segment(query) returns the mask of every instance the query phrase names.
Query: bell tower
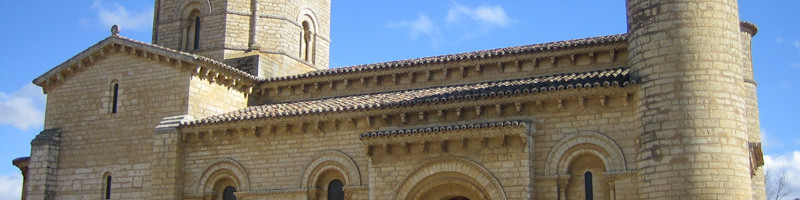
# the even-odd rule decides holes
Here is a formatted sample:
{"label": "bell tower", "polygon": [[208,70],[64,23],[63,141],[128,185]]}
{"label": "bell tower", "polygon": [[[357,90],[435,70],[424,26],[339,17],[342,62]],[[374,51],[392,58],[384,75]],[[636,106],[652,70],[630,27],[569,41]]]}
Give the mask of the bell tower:
{"label": "bell tower", "polygon": [[272,0],[155,0],[154,22],[152,43],[162,46],[214,59],[261,78],[291,75],[328,68],[330,37],[330,0],[298,0],[294,1]]}

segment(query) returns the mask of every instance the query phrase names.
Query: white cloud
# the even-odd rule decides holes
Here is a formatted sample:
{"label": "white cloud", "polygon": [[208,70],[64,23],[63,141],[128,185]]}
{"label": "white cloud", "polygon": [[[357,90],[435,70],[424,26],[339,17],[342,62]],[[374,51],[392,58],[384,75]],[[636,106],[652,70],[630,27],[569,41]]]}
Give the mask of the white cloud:
{"label": "white cloud", "polygon": [[22,176],[18,174],[12,175],[0,175],[0,200],[19,200],[21,196],[22,182]]}
{"label": "white cloud", "polygon": [[152,7],[139,11],[132,11],[117,3],[107,4],[104,3],[100,0],[95,0],[92,5],[92,9],[97,10],[97,15],[104,28],[109,28],[113,25],[119,25],[121,30],[146,31],[152,26],[153,9]]}
{"label": "white cloud", "polygon": [[795,193],[793,194],[797,195],[800,191],[800,151],[794,151],[789,155],[765,155],[764,158],[765,163],[765,167],[773,173],[778,173],[782,170],[785,170],[785,175],[789,184],[788,184]]}
{"label": "white cloud", "polygon": [[456,3],[454,3],[447,9],[447,14],[444,19],[435,17],[433,18],[426,14],[420,14],[416,20],[410,21],[403,21],[389,24],[389,28],[400,28],[407,29],[410,35],[413,39],[417,39],[421,36],[427,37],[431,42],[434,47],[439,46],[439,43],[448,42],[459,42],[474,38],[499,27],[504,27],[510,24],[512,20],[506,13],[504,8],[498,5],[492,6],[483,6],[471,7]]}
{"label": "white cloud", "polygon": [[0,92],[0,124],[6,124],[11,125],[21,130],[26,131],[34,126],[43,126],[44,113],[40,108],[44,107],[45,97],[40,88],[32,84],[28,83],[18,90],[10,94]]}
{"label": "white cloud", "polygon": [[432,22],[428,16],[424,14],[419,14],[418,20],[410,21],[402,21],[398,23],[392,24],[391,23],[390,27],[404,28],[408,29],[412,37],[416,38],[420,35],[425,35],[431,37],[435,36],[439,32],[434,26]]}
{"label": "white cloud", "polygon": [[506,14],[504,9],[500,6],[479,6],[474,8],[470,8],[466,6],[457,3],[453,3],[455,4],[449,9],[448,14],[446,20],[450,23],[462,24],[467,23],[478,22],[484,26],[505,26],[509,24],[511,20]]}

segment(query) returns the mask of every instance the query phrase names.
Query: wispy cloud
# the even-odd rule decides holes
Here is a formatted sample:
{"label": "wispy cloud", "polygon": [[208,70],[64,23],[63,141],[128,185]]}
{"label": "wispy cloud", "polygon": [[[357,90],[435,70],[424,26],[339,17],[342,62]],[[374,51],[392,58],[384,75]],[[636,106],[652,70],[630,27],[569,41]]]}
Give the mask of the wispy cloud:
{"label": "wispy cloud", "polygon": [[773,173],[777,174],[783,170],[785,170],[786,179],[789,183],[788,185],[796,192],[795,194],[800,193],[800,151],[794,151],[788,155],[765,155],[764,158],[765,163],[765,167]]}
{"label": "wispy cloud", "polygon": [[92,5],[92,9],[97,12],[97,16],[104,28],[109,28],[115,24],[120,26],[121,30],[142,31],[146,31],[152,26],[153,8],[151,7],[139,11],[131,10],[117,3],[106,4],[100,0],[95,0]]}
{"label": "wispy cloud", "polygon": [[778,140],[773,140],[771,135],[768,134],[768,131],[762,128],[760,131],[761,133],[761,138],[763,146],[768,147],[772,147],[779,148],[785,146]]}
{"label": "wispy cloud", "polygon": [[[447,8],[446,14],[443,18],[429,17],[434,15],[420,14],[416,20],[401,21],[394,23],[390,23],[388,27],[393,28],[401,28],[407,30],[411,38],[416,40],[423,36],[430,40],[432,46],[437,47],[440,43],[447,42],[457,42],[473,38],[481,35],[494,29],[505,27],[514,22],[506,13],[504,7],[497,5],[488,6],[488,5],[472,7],[455,2]],[[447,38],[442,36],[447,34]]]}
{"label": "wispy cloud", "polygon": [[19,200],[21,196],[22,183],[22,179],[21,175],[15,174],[11,175],[0,175],[0,200]]}
{"label": "wispy cloud", "polygon": [[478,22],[481,26],[504,26],[508,25],[511,21],[510,17],[507,16],[505,10],[500,6],[478,6],[474,8],[471,8],[461,4],[454,3],[449,10],[446,20],[449,23],[454,23],[458,24]]}
{"label": "wispy cloud", "polygon": [[21,130],[26,131],[32,127],[41,126],[43,123],[44,113],[40,108],[44,107],[45,97],[39,87],[29,83],[24,86],[20,89],[10,94],[0,92],[0,124],[7,124],[15,127]]}

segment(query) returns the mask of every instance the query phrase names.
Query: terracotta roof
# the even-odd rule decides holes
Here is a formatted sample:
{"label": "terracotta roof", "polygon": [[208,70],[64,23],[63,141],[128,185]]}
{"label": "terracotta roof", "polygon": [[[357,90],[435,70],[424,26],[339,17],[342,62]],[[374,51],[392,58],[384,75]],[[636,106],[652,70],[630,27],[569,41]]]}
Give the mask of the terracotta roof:
{"label": "terracotta roof", "polygon": [[186,122],[182,122],[182,126],[228,122],[242,120],[257,119],[331,112],[381,108],[395,106],[404,106],[420,104],[466,100],[482,98],[566,89],[574,88],[604,86],[625,86],[631,83],[628,67],[602,70],[579,73],[561,74],[537,77],[449,86],[445,86],[399,91],[365,94],[281,103],[247,107],[243,109],[227,113],[212,116],[198,120]]}
{"label": "terracotta roof", "polygon": [[433,132],[443,131],[462,130],[483,128],[500,127],[513,126],[526,125],[530,122],[519,120],[507,120],[507,121],[480,123],[467,124],[455,125],[443,126],[431,127],[412,129],[407,129],[391,130],[371,132],[364,133],[360,135],[360,139],[379,137],[385,137],[415,134]]}
{"label": "terracotta roof", "polygon": [[258,80],[257,78],[247,73],[229,66],[223,63],[210,58],[205,57],[160,46],[153,44],[138,41],[117,35],[112,35],[90,47],[75,56],[53,68],[47,72],[33,80],[33,83],[38,85],[43,81],[48,79],[64,70],[73,64],[81,60],[95,52],[110,44],[119,44],[139,49],[148,52],[173,58],[191,62],[200,62],[207,63],[222,70],[224,72],[244,77],[254,81]]}
{"label": "terracotta roof", "polygon": [[447,62],[480,58],[489,58],[493,57],[541,51],[549,51],[560,50],[570,48],[591,46],[623,42],[627,40],[627,34],[610,35],[561,41],[536,44],[502,48],[476,51],[470,52],[412,59],[361,65],[313,71],[301,74],[287,76],[267,78],[262,80],[264,82],[278,81],[298,79],[310,77],[351,73],[378,69],[402,67],[406,66]]}

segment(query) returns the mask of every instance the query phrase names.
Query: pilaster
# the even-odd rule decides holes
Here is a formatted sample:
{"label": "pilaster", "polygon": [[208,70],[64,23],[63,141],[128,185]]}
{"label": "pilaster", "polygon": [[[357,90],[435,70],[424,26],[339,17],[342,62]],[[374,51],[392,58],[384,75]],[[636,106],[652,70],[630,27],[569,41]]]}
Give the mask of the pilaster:
{"label": "pilaster", "polygon": [[55,128],[42,131],[31,141],[31,155],[28,168],[28,172],[32,175],[28,177],[28,186],[25,191],[26,199],[42,199],[49,200],[56,199],[58,159],[61,146],[61,129]]}
{"label": "pilaster", "polygon": [[182,175],[183,157],[183,142],[181,139],[179,127],[180,122],[184,121],[195,120],[189,115],[181,115],[175,116],[165,117],[154,130],[153,139],[153,159],[151,165],[153,180],[151,190],[152,199],[182,199],[183,195],[182,193],[183,183]]}

